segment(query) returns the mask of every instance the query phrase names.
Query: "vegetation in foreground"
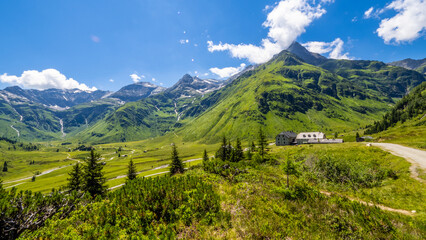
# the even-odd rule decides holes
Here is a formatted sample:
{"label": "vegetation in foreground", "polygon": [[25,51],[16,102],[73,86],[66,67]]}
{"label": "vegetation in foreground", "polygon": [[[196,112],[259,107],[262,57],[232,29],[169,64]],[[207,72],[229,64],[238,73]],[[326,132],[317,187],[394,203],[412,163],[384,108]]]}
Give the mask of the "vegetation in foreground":
{"label": "vegetation in foreground", "polygon": [[[20,238],[28,239],[43,238],[80,239],[101,238],[114,239],[135,236],[148,239],[159,238],[210,239],[258,239],[262,238],[277,239],[290,238],[301,239],[421,239],[426,233],[426,210],[421,199],[426,199],[425,185],[410,178],[408,170],[410,163],[376,148],[355,144],[291,147],[275,147],[265,148],[263,161],[260,152],[262,148],[257,144],[249,150],[253,157],[249,160],[247,154],[237,161],[233,157],[221,158],[208,158],[204,153],[203,164],[191,167],[183,174],[153,178],[139,178],[127,181],[123,187],[95,199],[78,199],[73,210],[66,215],[58,213],[49,218],[41,228],[24,230]],[[372,202],[393,208],[411,211],[416,210],[415,214],[406,215],[363,204],[355,199]],[[238,152],[237,144],[220,145],[216,154],[222,156],[225,149],[228,157]]]}
{"label": "vegetation in foreground", "polygon": [[[68,193],[55,191],[44,196],[40,193],[23,192],[1,189],[0,206],[3,212],[1,216],[3,236],[12,239],[18,236],[25,239],[44,238],[76,239],[99,238],[113,239],[137,236],[148,239],[159,238],[210,239],[257,239],[261,238],[280,239],[288,237],[298,239],[326,239],[330,238],[359,239],[421,239],[426,233],[426,210],[422,201],[426,198],[424,184],[410,178],[408,162],[374,147],[351,143],[332,145],[311,145],[280,147],[269,146],[262,131],[258,140],[243,151],[240,140],[232,142],[224,137],[222,144],[214,149],[208,148],[216,157],[209,157],[207,149],[198,147],[198,156],[202,156],[202,165],[191,166],[183,173],[156,178],[143,178],[129,179],[137,170],[129,160],[125,160],[124,186],[104,194],[84,192],[87,168],[93,158],[100,165],[102,157],[93,152],[80,168],[84,176],[78,181],[72,181],[74,174],[68,175],[70,186],[80,186],[81,191],[75,190]],[[181,158],[176,149],[176,145],[172,145],[172,156],[181,167]],[[391,211],[365,205],[360,200],[389,207]],[[189,143],[182,144],[179,152],[187,154]],[[104,169],[98,168],[101,177],[97,180],[102,180]],[[170,148],[169,144],[164,150],[170,157]]]}

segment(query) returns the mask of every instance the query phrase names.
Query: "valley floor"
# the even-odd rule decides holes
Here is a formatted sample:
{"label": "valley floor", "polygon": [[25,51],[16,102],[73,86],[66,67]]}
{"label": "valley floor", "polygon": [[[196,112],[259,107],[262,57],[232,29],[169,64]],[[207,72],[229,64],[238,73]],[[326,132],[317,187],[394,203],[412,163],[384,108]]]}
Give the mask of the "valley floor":
{"label": "valley floor", "polygon": [[[188,171],[185,175],[196,176],[213,185],[221,200],[221,209],[228,217],[210,225],[200,220],[186,225],[173,225],[178,237],[188,239],[212,238],[217,239],[254,239],[265,238],[274,239],[288,237],[297,239],[346,238],[368,239],[377,238],[389,239],[393,238],[420,239],[426,234],[426,207],[423,202],[426,197],[426,184],[410,177],[410,164],[403,158],[387,153],[374,145],[369,147],[364,143],[348,143],[331,145],[269,146],[269,154],[275,157],[278,161],[258,165],[251,161],[246,161],[240,165],[240,173],[233,175],[229,173],[214,174],[203,171],[201,157],[205,148],[212,157],[220,144],[208,145],[204,144],[183,142],[173,138],[177,145],[180,156],[185,162]],[[65,148],[50,146],[35,152],[5,150],[5,147],[0,148],[3,152],[0,162],[5,159],[11,159],[9,171],[2,176],[5,188],[15,187],[22,190],[42,191],[46,193],[65,184],[72,165],[88,157],[88,152],[80,151],[67,152]],[[170,139],[165,139],[100,145],[95,147],[106,163],[104,169],[108,187],[114,191],[120,191],[125,183],[128,161],[133,158],[140,176],[155,177],[168,174],[168,165],[170,161]],[[290,176],[290,188],[286,187],[286,175],[283,168],[288,158],[292,159],[299,164],[299,174]],[[35,237],[54,238],[61,236],[48,234],[63,231],[58,229],[52,231],[62,223],[47,226],[50,230],[42,229],[35,235],[25,235],[29,238]],[[403,156],[413,153],[412,149],[390,145]],[[77,222],[71,224],[77,233],[83,231]],[[66,221],[78,220],[80,216],[75,216]],[[29,160],[34,160],[36,164],[27,165]],[[31,181],[32,175],[37,173],[35,181]],[[250,144],[242,143],[244,148]],[[105,226],[97,226],[100,230]],[[390,146],[381,144],[376,146]]]}

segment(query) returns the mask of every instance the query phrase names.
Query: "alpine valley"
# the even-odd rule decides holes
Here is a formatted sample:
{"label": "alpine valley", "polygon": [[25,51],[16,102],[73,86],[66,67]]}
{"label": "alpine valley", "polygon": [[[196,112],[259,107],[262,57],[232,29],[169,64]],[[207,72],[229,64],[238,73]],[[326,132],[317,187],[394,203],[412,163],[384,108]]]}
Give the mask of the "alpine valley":
{"label": "alpine valley", "polygon": [[191,141],[216,142],[224,135],[238,136],[244,139],[251,139],[258,133],[252,130],[263,126],[268,137],[274,137],[283,126],[294,131],[315,130],[330,133],[356,130],[378,120],[401,98],[413,88],[425,81],[425,75],[419,70],[421,63],[412,65],[404,62],[387,64],[377,61],[328,59],[318,54],[312,53],[295,41],[288,49],[283,51],[264,64],[246,67],[243,71],[226,80],[202,79],[185,74],[176,84],[169,88],[163,88],[147,82],[140,82],[123,87],[118,92],[102,91],[84,91],[76,89],[63,90],[55,89],[41,90],[23,89],[19,87],[8,87],[0,91],[0,136],[27,141],[56,141],[90,143],[104,143],[140,140],[173,133]]}

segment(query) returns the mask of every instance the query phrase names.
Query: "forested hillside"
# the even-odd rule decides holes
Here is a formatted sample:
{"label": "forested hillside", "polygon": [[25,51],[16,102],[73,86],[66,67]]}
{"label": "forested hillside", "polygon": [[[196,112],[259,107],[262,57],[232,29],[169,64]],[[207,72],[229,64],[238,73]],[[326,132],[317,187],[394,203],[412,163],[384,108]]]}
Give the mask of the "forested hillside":
{"label": "forested hillside", "polygon": [[407,121],[416,117],[420,117],[422,120],[426,115],[426,82],[424,82],[412,90],[409,94],[405,96],[399,101],[396,104],[392,109],[392,110],[384,115],[382,120],[376,122],[365,131],[366,134],[371,134],[380,132],[386,130],[391,127],[396,125],[399,122],[403,123]]}

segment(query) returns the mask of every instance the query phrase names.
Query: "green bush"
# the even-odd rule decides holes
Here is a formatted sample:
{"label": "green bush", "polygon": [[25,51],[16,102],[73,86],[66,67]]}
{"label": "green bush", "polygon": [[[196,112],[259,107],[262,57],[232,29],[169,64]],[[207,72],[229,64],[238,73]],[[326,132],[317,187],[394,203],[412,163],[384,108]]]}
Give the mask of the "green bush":
{"label": "green bush", "polygon": [[381,166],[375,161],[364,162],[358,161],[351,161],[346,158],[336,158],[338,157],[324,155],[319,157],[314,163],[310,170],[316,172],[318,177],[327,181],[332,182],[337,184],[348,185],[355,189],[363,187],[371,188],[381,185],[382,181],[388,177],[397,178],[396,172]]}
{"label": "green bush", "polygon": [[43,228],[26,236],[32,239],[36,238],[59,239],[67,238],[96,239],[110,239],[129,238],[133,236],[144,236],[148,239],[162,237],[166,239],[175,238],[176,234],[176,226],[189,225],[196,221],[200,221],[205,224],[212,224],[220,215],[220,198],[214,191],[212,185],[204,182],[201,178],[188,176],[178,177],[165,176],[154,178],[140,178],[127,182],[123,188],[109,193],[106,199],[84,206],[72,213],[69,218],[61,220],[53,219]]}

